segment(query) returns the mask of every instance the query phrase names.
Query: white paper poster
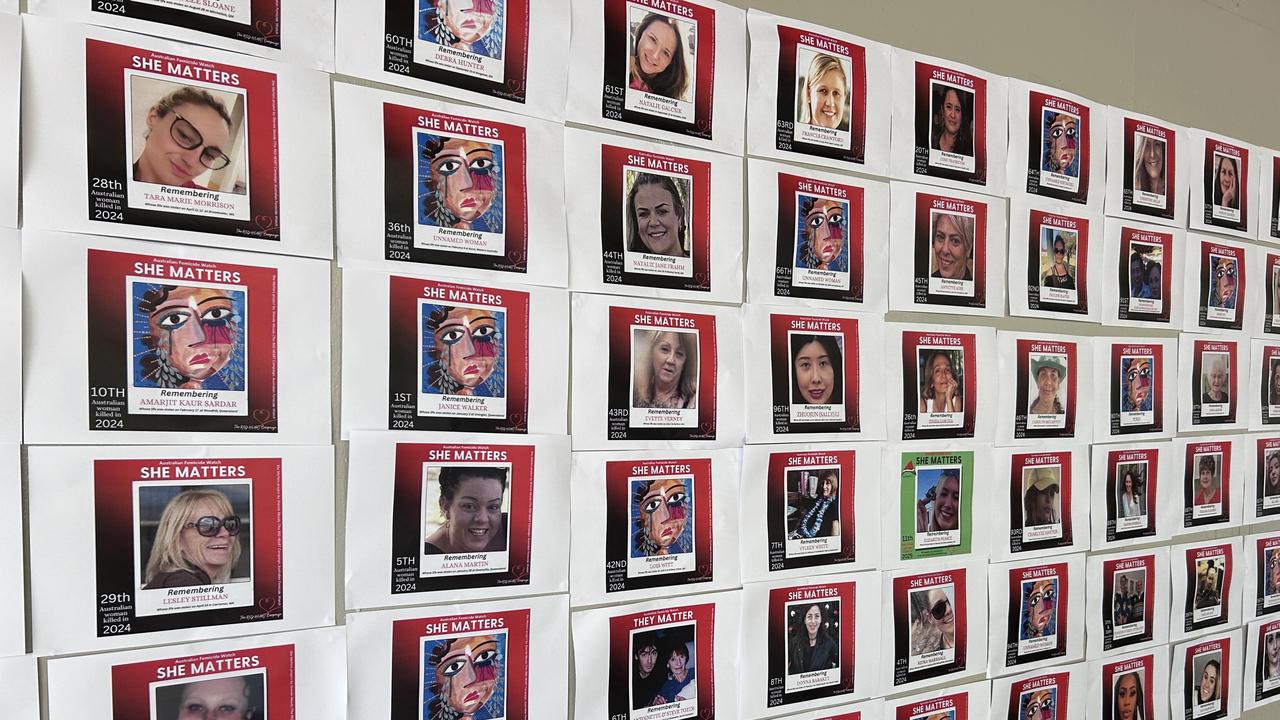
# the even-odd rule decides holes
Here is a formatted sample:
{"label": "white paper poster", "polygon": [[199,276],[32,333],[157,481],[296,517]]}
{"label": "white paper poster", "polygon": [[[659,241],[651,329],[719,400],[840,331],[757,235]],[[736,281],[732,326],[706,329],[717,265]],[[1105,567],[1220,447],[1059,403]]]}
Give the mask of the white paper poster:
{"label": "white paper poster", "polygon": [[1181,229],[1136,222],[1126,219],[1107,217],[1104,224],[1105,242],[1100,271],[1104,280],[1102,323],[1110,325],[1178,329],[1182,327],[1184,302],[1175,300],[1174,292],[1184,290],[1183,257],[1187,252],[1187,234]]}
{"label": "white paper poster", "polygon": [[336,167],[350,170],[336,172],[338,259],[344,266],[357,263],[448,273],[452,277],[564,287],[568,279],[564,235],[563,126],[543,120],[342,83],[334,86]]}
{"label": "white paper poster", "polygon": [[1043,558],[1088,550],[1090,546],[1090,469],[1088,447],[1080,443],[1057,441],[1043,441],[1033,445],[996,448],[993,453],[992,505],[981,510],[979,518],[990,524],[990,556],[994,561],[1009,560],[1028,562],[1030,558]]}
{"label": "white paper poster", "polygon": [[1280,618],[1280,531],[1271,531],[1246,535],[1242,540],[1241,559],[1243,563],[1242,588],[1242,619],[1247,622],[1257,619],[1267,619]]}
{"label": "white paper poster", "polygon": [[881,450],[876,444],[823,442],[810,444],[748,445],[743,450],[739,528],[766,528],[740,534],[742,580],[748,582],[803,578],[875,568],[880,564],[881,482]]}
{"label": "white paper poster", "polygon": [[988,569],[989,625],[989,674],[998,676],[1079,661],[1084,657],[1085,627],[1085,555],[1081,553],[1064,556],[990,565]]}
{"label": "white paper poster", "polygon": [[1016,198],[1010,203],[1008,266],[1010,315],[1097,323],[1102,318],[1102,289],[1111,279],[1103,258],[1104,224],[1100,213],[1086,214],[1082,206],[1039,199]]}
{"label": "white paper poster", "polygon": [[619,298],[575,293],[572,298],[573,345],[572,439],[575,450],[730,448],[742,444],[744,429],[741,341],[741,312],[738,307]]}
{"label": "white paper poster", "polygon": [[24,577],[23,511],[20,454],[18,445],[0,444],[0,549],[0,576],[10,579],[0,587],[0,657],[24,654],[26,650],[26,609]]}
{"label": "white paper poster", "polygon": [[[23,230],[24,284],[30,298],[25,354],[27,388],[40,388],[39,401],[26,403],[24,433],[26,443],[328,444],[331,440],[330,407],[329,264],[318,260],[30,230]],[[89,309],[68,314],[67,307]]]}
{"label": "white paper poster", "polygon": [[1244,497],[1244,479],[1249,461],[1248,454],[1251,450],[1247,438],[1239,435],[1219,437],[1207,436],[1174,438],[1170,447],[1171,472],[1181,471],[1174,479],[1181,488],[1181,500],[1179,504],[1179,519],[1173,532],[1175,536],[1222,530],[1239,526],[1243,515]]}
{"label": "white paper poster", "polygon": [[1249,689],[1241,687],[1245,672],[1241,629],[1226,632],[1222,632],[1172,646],[1170,688],[1170,710],[1175,720],[1195,720],[1201,718],[1236,720],[1240,717],[1242,697]]}
{"label": "white paper poster", "polygon": [[632,720],[738,717],[738,648],[741,619],[741,592],[728,592],[663,599],[572,612],[574,673],[574,720],[605,717]]}
{"label": "white paper poster", "polygon": [[1270,432],[1247,435],[1244,441],[1248,443],[1245,460],[1244,493],[1245,500],[1243,521],[1245,525],[1280,520],[1280,434]]}
{"label": "white paper poster", "polygon": [[338,72],[422,92],[555,121],[562,120],[568,67],[569,0],[501,0],[463,5],[432,0],[338,0],[336,7],[336,64]]}
{"label": "white paper poster", "polygon": [[1169,548],[1169,557],[1172,585],[1169,641],[1176,642],[1205,635],[1241,625],[1242,587],[1241,538],[1234,537],[1174,545]]}
{"label": "white paper poster", "polygon": [[991,720],[1044,720],[1048,718],[1065,718],[1081,717],[1084,708],[1087,665],[1082,662],[1065,665],[1059,665],[992,680]]}
{"label": "white paper poster", "polygon": [[883,688],[887,693],[897,693],[955,681],[964,677],[984,675],[987,669],[987,562],[981,558],[962,561],[926,562],[910,568],[882,573],[881,663],[887,676]]}
{"label": "white paper poster", "polygon": [[45,673],[49,720],[72,720],[83,716],[86,706],[117,717],[157,720],[179,717],[183,707],[195,703],[207,706],[227,707],[244,717],[278,718],[303,717],[319,720],[339,720],[346,717],[346,645],[343,627],[326,628],[52,659],[48,661]]}
{"label": "white paper poster", "polygon": [[[886,393],[887,428],[889,438],[905,440],[993,439],[997,412],[988,399],[998,397],[996,372],[998,364],[995,348],[995,330],[987,327],[885,323]],[[900,362],[893,361],[900,352]]]}
{"label": "white paper poster", "polygon": [[1214,335],[1181,333],[1178,340],[1180,376],[1178,380],[1178,412],[1179,430],[1183,432],[1210,430],[1225,432],[1247,429],[1249,424],[1243,401],[1247,389],[1253,387],[1249,377],[1250,367],[1248,360],[1249,342],[1241,333],[1232,332]]}
{"label": "white paper poster", "polygon": [[1093,359],[1093,413],[1095,425],[1093,435],[1094,442],[1110,442],[1172,438],[1177,427],[1176,385],[1185,379],[1179,374],[1178,341],[1172,338],[1150,337],[1094,338]]}
{"label": "white paper poster", "polygon": [[575,511],[568,533],[570,544],[569,588],[571,605],[578,607],[729,589],[741,585],[737,551],[739,540],[738,516],[739,454],[735,448],[709,451],[634,451],[599,453],[574,453],[570,485]]}
{"label": "white paper poster", "polygon": [[1103,208],[1106,162],[1106,106],[1062,90],[1010,78],[1008,109],[1008,189],[1011,197],[1025,196],[1047,202],[1071,203],[1081,213],[1099,214]]}
{"label": "white paper poster", "polygon": [[1186,254],[1185,277],[1182,287],[1183,301],[1183,328],[1190,332],[1215,333],[1228,333],[1234,331],[1254,332],[1261,327],[1259,307],[1254,303],[1258,296],[1249,285],[1266,279],[1252,274],[1260,268],[1251,245],[1214,236],[1188,232],[1186,238]]}
{"label": "white paper poster", "polygon": [[1243,710],[1248,711],[1280,702],[1280,617],[1252,622],[1245,626],[1245,642],[1244,687]]}
{"label": "white paper poster", "polygon": [[1160,119],[1112,106],[1107,113],[1107,181],[1105,212],[1108,216],[1182,228],[1186,227],[1189,177],[1194,152],[1185,128]]}
{"label": "white paper poster", "polygon": [[[22,407],[22,285],[21,236],[20,231],[0,228],[0,336],[7,339],[5,352],[0,352],[0,407],[11,408],[11,412],[0,414],[0,443],[20,443],[22,439],[22,417],[18,409]],[[0,16],[0,25],[4,17]]]}
{"label": "white paper poster", "polygon": [[323,2],[291,2],[287,0],[117,0],[111,2],[68,2],[64,0],[28,0],[26,12],[34,14],[52,15],[84,24],[110,26],[136,33],[165,37],[184,42],[216,47],[278,61],[333,72],[333,55],[334,13],[332,4]]}
{"label": "white paper poster", "polygon": [[349,652],[347,656],[348,694],[346,706],[351,717],[373,718],[396,717],[468,717],[509,718],[566,717],[568,694],[549,690],[568,686],[568,605],[564,594],[542,597],[352,613],[346,619]]}
{"label": "white paper poster", "polygon": [[[742,299],[743,236],[741,203],[743,186],[742,159],[721,154],[592,131],[570,129],[565,131],[564,185],[566,205],[570,287],[576,291],[689,300],[737,303]],[[557,235],[566,234],[566,228],[558,228]]]}
{"label": "white paper poster", "polygon": [[[874,354],[883,337],[883,326],[879,316],[828,309],[803,309],[749,304],[743,307],[745,374],[748,388],[771,388],[771,392],[746,392],[747,442],[872,440],[885,438],[884,401],[881,358]],[[768,337],[768,355],[758,352]]]}
{"label": "white paper poster", "polygon": [[[330,523],[333,516],[332,450],[329,446],[253,447],[33,447],[29,451],[33,647],[40,654],[56,654],[313,627],[334,622],[332,583],[334,562]],[[68,543],[86,551],[67,555]]]}
{"label": "white paper poster", "polygon": [[1259,235],[1259,218],[1266,216],[1260,211],[1259,180],[1264,155],[1256,146],[1209,131],[1191,128],[1187,130],[1188,148],[1190,152],[1189,175],[1190,195],[1188,217],[1190,230],[1224,234],[1252,241]]}
{"label": "white paper poster", "polygon": [[1241,386],[1245,393],[1242,408],[1247,407],[1249,430],[1259,431],[1280,425],[1280,340],[1254,338],[1250,340],[1248,378],[1250,384]]}
{"label": "white paper poster", "polygon": [[19,140],[22,37],[22,22],[16,14],[0,14],[0,57],[4,58],[0,65],[0,96],[10,99],[0,111],[0,227],[17,227],[19,191]]}
{"label": "white paper poster", "polygon": [[885,700],[883,717],[899,720],[981,720],[988,717],[990,702],[990,683],[984,680],[965,684],[950,686],[944,689],[926,691],[903,697],[898,697]]}
{"label": "white paper poster", "polygon": [[894,99],[890,174],[898,180],[911,180],[999,195],[1004,195],[1007,151],[1007,78],[959,63],[894,48],[892,54]]}
{"label": "white paper poster", "polygon": [[1071,440],[1086,442],[1091,439],[1094,427],[1092,412],[1093,393],[1086,384],[1094,378],[1091,365],[1093,344],[1088,338],[1055,334],[1002,331],[996,332],[999,354],[999,377],[1013,380],[1000,383],[996,441],[1005,444],[1033,444],[1040,441]]}
{"label": "white paper poster", "polygon": [[1280,157],[1280,153],[1273,149],[1262,147],[1255,147],[1257,154],[1258,172],[1257,239],[1262,242],[1273,244],[1280,243],[1280,193]]}
{"label": "white paper poster", "polygon": [[881,313],[887,309],[889,183],[819,171],[805,166],[788,165],[752,158],[748,160],[748,213],[747,294],[750,302],[757,303],[830,307]]}
{"label": "white paper poster", "polygon": [[894,181],[891,185],[889,303],[890,310],[1003,317],[1005,308],[1005,276],[1006,200],[973,193]]}
{"label": "white paper poster", "polygon": [[888,175],[890,118],[890,48],[886,45],[826,27],[750,9],[746,17],[750,38],[750,75],[747,91],[747,154],[817,164],[882,176]]}
{"label": "white paper poster", "polygon": [[1097,552],[1167,541],[1182,523],[1179,515],[1182,493],[1181,476],[1175,473],[1180,466],[1174,456],[1175,448],[1170,442],[1144,442],[1094,446],[1092,454],[1091,501],[1092,551]]}
{"label": "white paper poster", "polygon": [[881,568],[917,566],[924,561],[945,558],[985,557],[989,543],[990,523],[984,521],[993,511],[989,504],[999,495],[992,486],[991,449],[983,443],[934,441],[927,443],[899,443],[886,446],[881,465]]}
{"label": "white paper poster", "polygon": [[0,696],[5,698],[7,717],[11,720],[40,720],[39,687],[36,656],[32,655],[21,655],[8,658],[0,658]]}
{"label": "white paper poster", "polygon": [[332,256],[332,151],[328,74],[296,65],[122,32],[31,16],[24,19],[24,56],[23,226],[327,258]]}
{"label": "white paper poster", "polygon": [[343,344],[342,429],[344,438],[352,430],[407,430],[441,432],[564,433],[567,382],[563,370],[568,362],[568,295],[564,290],[531,286],[492,285],[350,268],[343,272]]}
{"label": "white paper poster", "polygon": [[1163,646],[1152,649],[1129,653],[1119,656],[1093,660],[1088,664],[1087,713],[1084,717],[1106,720],[1122,720],[1126,718],[1146,720],[1166,720],[1169,703],[1169,646]]}
{"label": "white paper poster", "polygon": [[569,444],[566,436],[437,434],[356,431],[351,434],[349,466],[358,469],[359,492],[348,492],[346,514],[346,605],[352,609],[561,592],[568,590],[568,558],[564,551],[564,529],[569,523],[569,491],[564,479],[569,471]]}
{"label": "white paper poster", "polygon": [[[746,11],[716,0],[571,0],[573,31],[568,48],[569,67],[574,68],[574,80],[569,83],[566,120],[615,131],[632,133],[720,151],[740,157],[744,146],[742,117],[746,87]],[[564,53],[563,40],[554,44]]]}
{"label": "white paper poster", "polygon": [[879,573],[834,574],[815,579],[747,584],[742,591],[743,613],[740,647],[754,649],[741,657],[739,695],[745,716],[760,717],[846,703],[882,693],[879,661],[881,584]]}
{"label": "white paper poster", "polygon": [[1086,606],[1087,638],[1086,654],[1089,659],[1111,657],[1141,649],[1156,647],[1157,654],[1167,653],[1160,646],[1168,641],[1170,604],[1169,573],[1169,552],[1167,546],[1149,549],[1090,555],[1087,560],[1087,602]]}

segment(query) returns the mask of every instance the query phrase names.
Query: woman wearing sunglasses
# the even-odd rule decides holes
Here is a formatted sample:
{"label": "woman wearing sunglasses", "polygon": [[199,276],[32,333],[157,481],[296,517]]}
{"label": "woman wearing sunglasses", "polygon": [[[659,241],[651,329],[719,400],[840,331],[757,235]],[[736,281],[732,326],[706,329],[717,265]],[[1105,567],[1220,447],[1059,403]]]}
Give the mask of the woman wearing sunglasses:
{"label": "woman wearing sunglasses", "polygon": [[956,638],[955,609],[946,590],[941,587],[935,587],[927,590],[912,593],[910,599],[914,616],[911,631],[912,655],[918,655],[956,647]]}
{"label": "woman wearing sunglasses", "polygon": [[199,586],[228,582],[240,556],[241,550],[239,538],[242,523],[240,517],[236,515],[226,495],[215,489],[199,488],[182,491],[167,504],[161,516],[145,572],[144,589]]}
{"label": "woman wearing sunglasses", "polygon": [[190,188],[206,188],[195,179],[211,170],[221,170],[230,164],[232,118],[224,104],[207,90],[184,86],[163,97],[148,110],[146,118],[147,129],[145,142],[133,165],[134,181]]}

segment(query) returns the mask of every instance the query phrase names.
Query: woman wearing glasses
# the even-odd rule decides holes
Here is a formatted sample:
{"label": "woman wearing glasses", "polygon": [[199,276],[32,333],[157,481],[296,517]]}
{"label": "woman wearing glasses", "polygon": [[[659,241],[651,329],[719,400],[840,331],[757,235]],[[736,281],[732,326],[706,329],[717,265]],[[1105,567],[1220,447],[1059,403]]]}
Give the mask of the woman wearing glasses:
{"label": "woman wearing glasses", "polygon": [[161,516],[145,572],[144,589],[199,586],[228,582],[240,556],[241,548],[238,536],[242,527],[241,518],[235,514],[227,496],[215,489],[197,488],[182,491],[167,503]]}
{"label": "woman wearing glasses", "polygon": [[910,597],[913,614],[911,633],[911,641],[912,655],[920,655],[936,651],[955,648],[956,640],[955,609],[947,593],[942,587],[936,587],[923,591],[912,593]]}
{"label": "woman wearing glasses", "polygon": [[231,147],[233,122],[230,114],[222,102],[209,92],[201,89],[184,86],[164,96],[148,110],[146,140],[133,164],[132,174],[134,181],[190,188],[206,188],[195,180],[208,171],[223,169],[231,163],[227,152]]}
{"label": "woman wearing glasses", "polygon": [[1042,286],[1052,288],[1072,290],[1076,288],[1075,279],[1071,273],[1068,261],[1066,241],[1062,233],[1054,234],[1052,265],[1042,278]]}

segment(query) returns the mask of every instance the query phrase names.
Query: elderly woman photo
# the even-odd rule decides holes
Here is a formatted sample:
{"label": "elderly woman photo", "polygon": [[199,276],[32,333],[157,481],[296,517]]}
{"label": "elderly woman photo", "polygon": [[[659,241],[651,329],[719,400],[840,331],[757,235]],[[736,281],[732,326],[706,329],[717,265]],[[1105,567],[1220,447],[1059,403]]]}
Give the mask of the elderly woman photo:
{"label": "elderly woman photo", "polygon": [[508,483],[508,469],[503,467],[459,466],[440,468],[438,480],[439,491],[438,502],[440,516],[445,521],[428,534],[424,542],[424,555],[505,551],[507,547],[507,533],[508,513],[503,509]]}
{"label": "elderly woman photo", "polygon": [[829,604],[812,603],[805,605],[792,606],[788,613],[787,674],[796,674],[839,668],[838,630],[833,632],[833,623],[836,619],[830,616]]}
{"label": "elderly woman photo", "polygon": [[680,23],[666,15],[651,13],[643,18],[633,32],[629,62],[629,88],[679,100],[688,100],[691,79],[686,59],[685,41],[682,36]]}
{"label": "elderly woman photo", "polygon": [[239,132],[243,129],[219,95],[228,95],[190,86],[179,86],[150,105],[145,117],[145,139],[140,148],[135,140],[132,176],[134,181],[186,188],[210,189],[224,192],[245,193],[244,186],[215,187],[211,181],[213,171],[219,171],[231,165]]}
{"label": "elderly woman photo", "polygon": [[1229,356],[1224,353],[1205,353],[1203,357],[1205,366],[1201,382],[1202,395],[1199,404],[1228,403],[1230,399],[1228,390],[1229,372]]}
{"label": "elderly woman photo", "polygon": [[505,670],[505,637],[497,635],[480,635],[469,637],[430,641],[424,644],[426,674],[423,683],[426,689],[421,716],[424,720],[481,720],[505,717],[504,694],[495,692],[502,683]]}
{"label": "elderly woman photo", "polygon": [[974,280],[972,263],[974,258],[975,220],[969,216],[946,213],[936,213],[933,218],[933,224],[931,236],[932,268],[931,277],[970,281]]}
{"label": "elderly woman photo", "polygon": [[178,493],[166,505],[160,517],[143,576],[144,589],[202,586],[229,582],[241,554],[240,534],[244,520],[234,512],[231,502],[223,492],[212,488],[191,488]]}
{"label": "elderly woman photo", "polygon": [[1217,474],[1217,461],[1214,455],[1205,454],[1199,457],[1197,464],[1197,479],[1194,496],[1194,505],[1206,505],[1221,503],[1221,484]]}
{"label": "elderly woman photo", "polygon": [[1032,379],[1035,384],[1036,395],[1028,406],[1028,414],[1042,415],[1047,414],[1065,414],[1065,409],[1058,395],[1061,383],[1066,377],[1067,371],[1060,356],[1050,355],[1042,355],[1032,359],[1030,368]]}
{"label": "elderly woman photo", "polygon": [[841,61],[834,56],[818,53],[813,56],[807,72],[799,82],[800,101],[797,105],[796,122],[829,129],[848,130],[849,124],[846,109],[850,96],[848,77]]}
{"label": "elderly woman photo", "polygon": [[628,251],[675,257],[688,257],[689,235],[686,212],[687,181],[682,180],[679,184],[686,188],[683,194],[676,180],[669,176],[649,173],[636,173],[627,196],[626,245]]}
{"label": "elderly woman photo", "polygon": [[974,98],[972,93],[942,84],[935,84],[932,89],[931,104],[932,114],[930,138],[930,145],[932,149],[969,156],[974,156],[973,123]]}
{"label": "elderly woman photo", "polygon": [[846,250],[847,222],[847,204],[839,201],[811,196],[801,195],[797,214],[800,225],[798,229],[796,268],[827,270],[835,272],[848,272],[848,262]]}
{"label": "elderly woman photo", "polygon": [[[634,378],[632,408],[675,408],[692,409],[697,407],[698,373],[697,334],[690,332],[656,331],[638,331],[638,342],[633,343],[638,352],[634,359]],[[647,343],[642,334],[648,334]]]}
{"label": "elderly woman photo", "polygon": [[1223,154],[1215,157],[1215,163],[1212,204],[1220,207],[1238,209],[1240,202],[1240,186],[1237,159]]}
{"label": "elderly woman photo", "polygon": [[136,386],[147,387],[222,390],[245,390],[245,326],[243,292],[222,288],[164,285],[155,283],[135,282],[133,288],[135,347],[138,361]]}

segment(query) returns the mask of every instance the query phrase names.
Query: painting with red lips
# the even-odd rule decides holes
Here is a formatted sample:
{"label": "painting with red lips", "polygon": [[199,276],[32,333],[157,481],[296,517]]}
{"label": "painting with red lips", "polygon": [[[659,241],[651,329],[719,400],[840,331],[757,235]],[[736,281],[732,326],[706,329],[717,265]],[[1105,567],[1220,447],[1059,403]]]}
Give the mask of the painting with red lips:
{"label": "painting with red lips", "polygon": [[[94,461],[95,550],[97,613],[97,636],[134,635],[175,629],[249,623],[283,619],[283,566],[281,546],[281,461],[277,458],[209,458],[205,459],[99,460]],[[210,513],[225,522],[226,507],[236,521],[234,536],[219,524],[213,535],[190,539],[199,544],[186,553],[204,558],[205,565],[194,565],[205,578],[167,563],[161,537],[175,512]],[[226,578],[211,575],[205,568],[225,568]],[[187,542],[181,535],[175,542]]]}
{"label": "painting with red lips", "polygon": [[[768,464],[767,506],[768,566],[770,571],[817,567],[831,567],[856,562],[854,506],[856,450],[770,452]],[[836,481],[836,504],[822,511],[819,501],[822,479],[833,474]]]}
{"label": "painting with red lips", "polygon": [[392,275],[389,279],[388,429],[471,432],[528,433],[530,296],[523,291]]}
{"label": "painting with red lips", "polygon": [[[1043,714],[1039,717],[1049,720],[1073,718],[1069,704],[1070,672],[1047,672],[1042,674],[1011,681],[1005,718],[1009,720],[1026,720],[1028,705],[1039,699],[1041,707],[1047,706],[1048,714]],[[998,698],[993,698],[993,710],[998,706]],[[1050,701],[1045,704],[1044,699]]]}
{"label": "painting with red lips", "polygon": [[1176,196],[1181,179],[1177,177],[1177,134],[1176,130],[1132,117],[1123,117],[1123,166],[1117,169],[1122,178],[1122,210],[1169,220],[1175,217]]}
{"label": "painting with red lips", "polygon": [[[767,706],[771,708],[854,693],[856,620],[855,613],[857,587],[854,581],[775,588],[770,590],[767,632]],[[808,650],[811,636],[815,638],[812,650]]]}
{"label": "painting with red lips", "polygon": [[530,0],[478,0],[468,4],[456,3],[452,13],[437,0],[386,0],[383,45],[383,71],[517,103],[525,103],[529,46]]}
{"label": "painting with red lips", "polygon": [[[1231,516],[1230,490],[1229,486],[1232,475],[1232,457],[1233,443],[1215,440],[1188,443],[1184,454],[1182,517],[1184,528],[1200,528],[1227,523]],[[1211,489],[1204,489],[1200,481],[1203,469],[1211,479]]]}
{"label": "painting with red lips", "polygon": [[[959,569],[896,577],[892,580],[893,650],[894,663],[891,676],[891,687],[963,673],[967,670],[967,569]],[[935,609],[942,613],[941,617],[936,616]]]}
{"label": "painting with red lips", "polygon": [[1198,254],[1199,264],[1198,283],[1199,301],[1197,305],[1199,327],[1226,330],[1242,330],[1247,300],[1246,281],[1248,273],[1247,269],[1246,252],[1243,247],[1209,240],[1199,242]]}
{"label": "painting with red lips", "polygon": [[90,219],[269,241],[280,241],[280,180],[277,78],[273,73],[88,39],[86,43],[87,130],[86,145]]}
{"label": "painting with red lips", "polygon": [[232,650],[115,665],[111,667],[110,692],[112,717],[163,720],[180,716],[181,701],[198,693],[201,697],[219,695],[230,689],[243,700],[246,716],[266,718],[290,718],[295,716],[296,668],[298,657],[292,644]]}
{"label": "painting with red lips", "polygon": [[530,613],[529,609],[432,616],[426,608],[419,617],[391,621],[391,655],[390,704],[392,717],[419,720],[447,717],[501,718],[505,720],[529,720]]}
{"label": "painting with red lips", "polygon": [[1089,106],[1061,97],[1031,89],[1029,96],[1027,146],[1027,176],[1026,193],[1073,203],[1087,203],[1090,190],[1090,160],[1093,132]]}
{"label": "painting with red lips", "polygon": [[111,3],[91,3],[91,11],[114,17],[125,17],[195,30],[213,35],[268,48],[281,48],[281,0],[220,0],[216,3],[199,0],[116,0]]}
{"label": "painting with red lips", "polygon": [[915,199],[913,302],[918,305],[938,305],[975,308],[987,308],[987,252],[988,205],[984,202],[917,191]]}
{"label": "painting with red lips", "polygon": [[[609,351],[608,356],[607,433],[610,440],[716,440],[717,358],[716,321],[715,315],[610,305],[609,310]],[[669,400],[658,399],[656,392],[663,383],[668,384]]]}
{"label": "painting with red lips", "polygon": [[1115,342],[1110,345],[1110,368],[1111,388],[1109,393],[1110,435],[1115,436],[1163,431],[1165,366],[1162,345],[1155,343],[1133,343]]}
{"label": "painting with red lips", "polygon": [[[732,679],[716,678],[714,652],[717,628],[715,603],[681,605],[674,600],[668,607],[609,617],[607,706],[609,718],[633,720],[684,720],[690,717],[714,720],[716,685]],[[649,647],[657,648],[656,668],[667,668],[666,681],[660,685],[643,681],[641,677],[640,652]],[[683,655],[686,671],[684,680],[673,678],[670,660],[673,655]]]}
{"label": "painting with red lips", "polygon": [[[392,595],[410,597],[419,593],[486,587],[500,588],[528,585],[531,573],[530,561],[533,526],[534,446],[526,445],[455,443],[397,443],[395,449],[395,485],[391,523],[391,556],[386,559],[390,571]],[[505,477],[499,516],[483,527],[494,535],[479,548],[426,548],[434,532],[439,530],[440,478],[445,468],[477,468],[478,476],[490,478]]]}
{"label": "painting with red lips", "polygon": [[92,430],[277,433],[277,361],[278,269],[91,249],[87,253],[89,423]]}
{"label": "painting with red lips", "polygon": [[528,148],[524,126],[388,103],[382,103],[383,120],[385,216],[384,259],[524,274],[528,268]]}
{"label": "painting with red lips", "polygon": [[[712,127],[716,44],[715,9],[689,0],[603,0],[603,72],[601,95],[601,117],[708,141],[712,140]],[[642,29],[652,29],[656,21],[663,36],[646,41],[646,37],[636,37]],[[683,77],[673,68],[684,68]],[[649,21],[655,15],[659,20]]]}
{"label": "painting with red lips", "polygon": [[[1075,491],[1073,480],[1073,455],[1069,452],[1033,452],[1011,454],[1009,484],[1009,501],[1010,523],[1009,544],[1010,552],[1016,554],[1071,546],[1074,542],[1072,509],[1072,496]],[[1036,501],[1040,498],[1053,498],[1050,517],[1027,517],[1027,507],[1033,508],[1033,512],[1044,512]],[[1046,484],[1046,477],[1051,478]]]}
{"label": "painting with red lips", "polygon": [[1069,587],[1068,564],[1061,562],[1009,567],[1007,575],[1007,614],[1004,625],[1005,668],[1015,668],[1020,665],[1063,657],[1067,653],[1068,633],[1081,631],[1067,626]]}
{"label": "painting with red lips", "polygon": [[605,593],[651,588],[682,587],[712,581],[714,577],[712,494],[711,488],[712,468],[710,458],[679,458],[675,459],[618,460],[606,462],[604,483],[606,495]]}
{"label": "painting with red lips", "polygon": [[713,180],[712,162],[604,144],[601,148],[600,223],[603,282],[610,285],[647,287],[710,292],[712,283],[710,270],[712,217],[711,184]]}
{"label": "painting with red lips", "polygon": [[1204,223],[1211,226],[1242,232],[1250,232],[1250,214],[1254,210],[1249,206],[1251,174],[1250,164],[1252,155],[1249,149],[1211,136],[1205,138],[1203,153],[1203,207],[1198,209],[1202,214]]}
{"label": "painting with red lips", "polygon": [[780,434],[802,435],[806,433],[857,433],[861,427],[859,411],[860,389],[860,341],[858,320],[850,318],[804,315],[777,314],[770,314],[770,330],[773,432]]}
{"label": "painting with red lips", "polygon": [[[1015,358],[1017,366],[1016,390],[1013,396],[1014,435],[1015,439],[1067,439],[1076,437],[1079,384],[1078,342],[1045,338],[1018,338],[1015,344]],[[1043,380],[1040,371],[1046,369],[1057,374],[1057,407],[1053,408],[1055,412],[1032,412],[1040,395],[1040,386],[1043,381],[1047,389],[1052,381],[1046,374]]]}
{"label": "painting with red lips", "polygon": [[[777,149],[800,153],[813,157],[863,164],[866,150],[867,77],[866,47],[815,32],[792,27],[779,23],[777,27],[779,52],[777,74],[778,80],[775,142]],[[832,70],[839,69],[830,78],[844,77],[829,92],[831,108],[816,110],[825,113],[825,118],[819,122],[809,97],[814,93],[806,91],[807,79],[815,69],[827,68],[818,79],[822,82]]]}
{"label": "painting with red lips", "polygon": [[864,300],[864,190],[860,187],[779,172],[777,193],[777,245],[774,278],[774,296],[832,300],[860,305]]}
{"label": "painting with red lips", "polygon": [[[981,187],[988,183],[987,108],[988,91],[986,78],[954,69],[917,61],[914,68],[914,125],[915,129],[913,171],[915,175],[959,181]],[[954,145],[949,149],[934,137],[941,134],[954,135]],[[935,117],[939,126],[935,130]]]}

